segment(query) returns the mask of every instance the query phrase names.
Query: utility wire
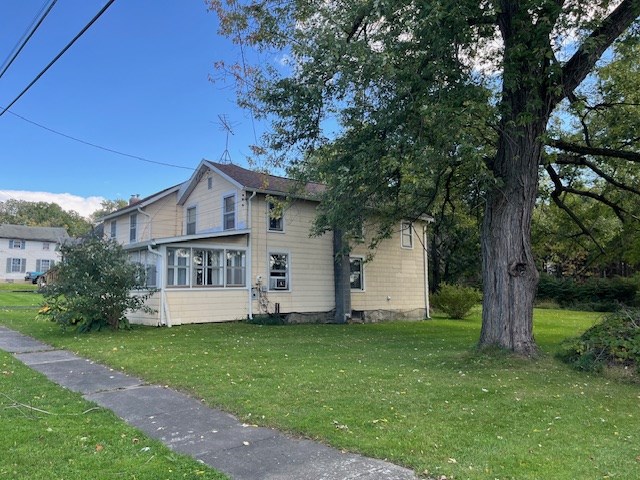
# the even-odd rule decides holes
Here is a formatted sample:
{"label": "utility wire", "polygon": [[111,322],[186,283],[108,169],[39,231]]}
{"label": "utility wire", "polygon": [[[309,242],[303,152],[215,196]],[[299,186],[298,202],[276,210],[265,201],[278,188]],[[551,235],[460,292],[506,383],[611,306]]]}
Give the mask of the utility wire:
{"label": "utility wire", "polygon": [[30,26],[16,46],[5,61],[0,72],[0,79],[2,77],[18,56],[31,38],[35,33],[57,2],[57,0],[52,0],[47,7],[43,7]]}
{"label": "utility wire", "polygon": [[109,7],[113,4],[115,0],[109,0],[105,5],[91,20],[57,55],[34,79],[11,103],[0,112],[0,117],[20,99],[49,69],[84,33],[96,22]]}
{"label": "utility wire", "polygon": [[126,157],[149,163],[165,166],[189,170],[191,171],[195,170],[194,168],[151,160],[146,158],[122,152],[117,150],[92,143],[70,135],[61,132],[31,120],[14,112],[10,111],[8,107],[2,112],[6,112],[26,122],[55,134],[80,143],[105,151]]}

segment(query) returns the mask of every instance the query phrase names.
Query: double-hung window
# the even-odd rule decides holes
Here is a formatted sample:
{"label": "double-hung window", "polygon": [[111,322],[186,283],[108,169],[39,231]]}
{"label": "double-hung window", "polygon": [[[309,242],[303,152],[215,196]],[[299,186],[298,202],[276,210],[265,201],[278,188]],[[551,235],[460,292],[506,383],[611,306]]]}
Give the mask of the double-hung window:
{"label": "double-hung window", "polygon": [[235,211],[236,203],[236,199],[235,194],[223,197],[223,230],[230,230],[235,229],[236,222]]}
{"label": "double-hung window", "polygon": [[167,248],[167,286],[189,286],[190,254],[190,249],[184,248]]}
{"label": "double-hung window", "polygon": [[136,215],[135,213],[130,215],[130,242],[136,242],[137,238],[137,213]]}
{"label": "double-hung window", "polygon": [[219,287],[223,286],[223,270],[224,266],[223,259],[224,250],[193,249],[193,273],[192,286],[214,286]]}
{"label": "double-hung window", "polygon": [[50,249],[50,243],[48,242],[43,242],[43,251],[49,251]]}
{"label": "double-hung window", "polygon": [[353,257],[349,259],[350,261],[350,289],[355,290],[364,291],[364,271],[363,258]]}
{"label": "double-hung window", "polygon": [[409,222],[402,222],[401,227],[401,244],[403,248],[413,248],[413,225]]}
{"label": "double-hung window", "polygon": [[111,239],[115,239],[117,235],[117,222],[116,220],[112,220],[110,223],[110,237]]}
{"label": "double-hung window", "polygon": [[25,273],[26,269],[26,258],[7,258],[6,273]]}
{"label": "double-hung window", "polygon": [[284,230],[284,224],[283,211],[282,206],[273,202],[268,202],[268,216],[269,214],[268,223],[268,231],[283,232]]}
{"label": "double-hung window", "polygon": [[24,240],[16,239],[13,239],[9,240],[9,248],[12,249],[23,249],[23,251],[26,247],[26,243]]}
{"label": "double-hung window", "polygon": [[54,260],[46,259],[40,259],[36,260],[36,271],[39,272],[46,272],[55,264]]}
{"label": "double-hung window", "polygon": [[289,255],[286,253],[271,253],[269,256],[269,290],[289,290],[289,274],[290,270],[289,265]]}
{"label": "double-hung window", "polygon": [[196,233],[196,207],[191,207],[187,209],[186,216],[186,235],[192,235]]}

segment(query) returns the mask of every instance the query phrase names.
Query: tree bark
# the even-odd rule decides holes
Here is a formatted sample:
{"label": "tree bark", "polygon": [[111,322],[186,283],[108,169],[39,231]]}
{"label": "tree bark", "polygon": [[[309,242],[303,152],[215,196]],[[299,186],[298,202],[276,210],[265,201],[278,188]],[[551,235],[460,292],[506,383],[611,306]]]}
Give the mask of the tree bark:
{"label": "tree bark", "polygon": [[540,152],[539,132],[537,128],[529,131],[516,133],[516,137],[504,135],[495,160],[497,168],[505,173],[498,178],[504,183],[489,193],[482,228],[483,296],[483,318],[480,342],[481,347],[494,346],[505,348],[524,355],[534,355],[537,350],[533,336],[533,304],[539,275],[534,262],[531,244],[531,222],[538,186],[538,163]]}

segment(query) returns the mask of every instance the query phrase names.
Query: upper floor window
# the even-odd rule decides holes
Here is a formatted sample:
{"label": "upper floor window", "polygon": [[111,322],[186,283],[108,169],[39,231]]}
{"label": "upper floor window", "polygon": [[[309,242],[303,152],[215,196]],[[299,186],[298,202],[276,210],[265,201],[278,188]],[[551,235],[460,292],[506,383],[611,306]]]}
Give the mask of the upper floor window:
{"label": "upper floor window", "polygon": [[403,248],[413,248],[413,225],[409,222],[402,222],[401,227],[401,244]]}
{"label": "upper floor window", "polygon": [[283,211],[282,206],[273,202],[268,202],[269,227],[268,229],[269,231],[284,232],[284,224]]}
{"label": "upper floor window", "polygon": [[50,249],[50,243],[48,242],[43,242],[43,248],[41,248],[45,251],[49,251]]}
{"label": "upper floor window", "polygon": [[223,200],[223,229],[226,230],[235,229],[235,213],[236,201],[235,194],[231,195],[225,196]]}
{"label": "upper floor window", "polygon": [[136,215],[135,213],[130,215],[130,242],[135,242],[137,239],[137,213]]}
{"label": "upper floor window", "polygon": [[350,288],[353,290],[364,290],[364,272],[363,259],[356,257],[354,258],[350,258]]}
{"label": "upper floor window", "polygon": [[26,241],[19,239],[10,239],[9,242],[9,248],[12,249],[25,249],[26,245]]}
{"label": "upper floor window", "polygon": [[213,179],[212,177],[208,177],[207,180],[207,187],[210,191],[213,187]]}
{"label": "upper floor window", "polygon": [[187,209],[186,220],[186,235],[192,235],[196,233],[196,207],[191,207]]}
{"label": "upper floor window", "polygon": [[289,290],[289,255],[285,253],[271,253],[269,257],[269,290]]}
{"label": "upper floor window", "polygon": [[110,238],[115,239],[117,235],[117,224],[116,220],[112,220],[110,224]]}

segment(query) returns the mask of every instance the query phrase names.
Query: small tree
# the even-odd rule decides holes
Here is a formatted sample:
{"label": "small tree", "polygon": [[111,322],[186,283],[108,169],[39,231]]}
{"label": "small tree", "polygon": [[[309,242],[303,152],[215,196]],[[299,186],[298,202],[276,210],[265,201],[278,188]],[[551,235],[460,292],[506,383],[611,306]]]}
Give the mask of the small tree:
{"label": "small tree", "polygon": [[131,263],[122,247],[114,241],[95,238],[88,238],[81,243],[61,246],[63,260],[58,268],[58,275],[56,281],[44,289],[45,305],[40,311],[65,328],[73,325],[81,332],[97,330],[109,325],[113,330],[129,326],[125,315],[127,311],[153,311],[144,303],[154,292],[134,293],[144,288],[145,271],[143,265]]}

